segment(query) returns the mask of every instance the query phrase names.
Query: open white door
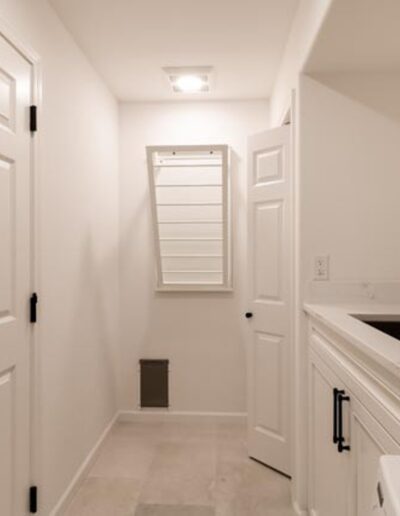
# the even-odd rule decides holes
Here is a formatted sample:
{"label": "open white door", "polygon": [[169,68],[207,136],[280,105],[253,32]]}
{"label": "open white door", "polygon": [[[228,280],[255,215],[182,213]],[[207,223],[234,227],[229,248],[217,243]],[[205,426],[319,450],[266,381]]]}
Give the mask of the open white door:
{"label": "open white door", "polygon": [[290,476],[290,392],[289,388],[290,374],[290,316],[291,294],[291,237],[292,231],[291,212],[292,182],[290,160],[290,126],[283,126],[249,138],[248,185],[249,225],[249,312],[245,314],[248,319],[248,452],[250,456]]}
{"label": "open white door", "polygon": [[29,410],[29,366],[30,344],[29,302],[31,283],[31,177],[30,157],[31,147],[29,125],[29,108],[31,101],[31,66],[10,43],[0,36],[0,514],[6,516],[21,516],[28,514],[29,462],[30,415]]}

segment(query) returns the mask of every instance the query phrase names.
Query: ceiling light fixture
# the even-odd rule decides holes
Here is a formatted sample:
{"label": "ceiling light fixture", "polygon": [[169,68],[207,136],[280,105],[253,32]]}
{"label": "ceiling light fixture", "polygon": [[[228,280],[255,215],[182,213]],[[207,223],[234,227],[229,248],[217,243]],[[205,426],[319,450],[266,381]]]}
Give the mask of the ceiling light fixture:
{"label": "ceiling light fixture", "polygon": [[200,67],[196,68],[192,67],[172,67],[163,69],[167,75],[171,86],[174,92],[183,93],[193,93],[206,92],[210,91],[212,67]]}
{"label": "ceiling light fixture", "polygon": [[187,92],[189,93],[202,91],[206,84],[202,77],[197,75],[182,75],[176,79],[174,84],[177,89],[182,92]]}

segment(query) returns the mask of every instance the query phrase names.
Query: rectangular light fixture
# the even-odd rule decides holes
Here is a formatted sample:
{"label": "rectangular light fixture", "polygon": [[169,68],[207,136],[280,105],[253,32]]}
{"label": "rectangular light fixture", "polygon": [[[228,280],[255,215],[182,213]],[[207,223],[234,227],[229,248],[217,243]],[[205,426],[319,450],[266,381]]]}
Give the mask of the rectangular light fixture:
{"label": "rectangular light fixture", "polygon": [[171,86],[174,92],[181,93],[187,93],[189,94],[205,92],[209,92],[211,88],[211,77],[213,69],[212,67],[170,67],[162,68],[167,75]]}

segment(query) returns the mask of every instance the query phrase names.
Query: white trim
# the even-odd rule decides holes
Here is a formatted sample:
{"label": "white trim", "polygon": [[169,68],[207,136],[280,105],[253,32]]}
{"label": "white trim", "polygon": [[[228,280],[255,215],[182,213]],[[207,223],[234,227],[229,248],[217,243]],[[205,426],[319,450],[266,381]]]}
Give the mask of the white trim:
{"label": "white trim", "polygon": [[286,110],[284,110],[281,116],[277,125],[277,127],[283,126],[286,125],[291,124],[293,117],[293,94],[294,90],[291,90],[290,95],[288,99],[287,106]]}
{"label": "white trim", "polygon": [[141,410],[132,410],[120,411],[118,415],[118,421],[125,422],[144,422],[157,421],[164,422],[168,421],[179,422],[224,422],[228,423],[238,421],[243,421],[245,424],[247,417],[247,413],[241,412],[209,412],[193,411],[189,412],[183,411],[155,410],[149,410],[143,409]]}
{"label": "white trim", "polygon": [[297,491],[302,481],[307,483],[308,479],[308,470],[306,469],[305,479],[299,479],[298,456],[299,444],[296,438],[298,430],[297,425],[297,407],[296,403],[298,395],[296,391],[297,357],[297,308],[298,280],[299,276],[297,255],[298,251],[298,178],[296,172],[297,168],[297,125],[296,110],[297,106],[296,101],[296,90],[292,88],[290,106],[287,111],[285,118],[290,124],[290,147],[291,177],[292,181],[291,188],[291,222],[292,226],[291,241],[290,273],[291,275],[291,293],[290,308],[291,312],[290,323],[290,369],[289,390],[290,406],[291,464],[291,496],[294,509],[297,515],[307,515],[308,511],[301,510],[297,502]]}
{"label": "white trim", "polygon": [[[228,145],[221,144],[217,145],[146,146],[148,176],[153,226],[154,246],[156,257],[156,273],[155,292],[189,291],[227,292],[232,290],[232,264],[231,212],[229,162],[230,154]],[[222,274],[222,283],[218,283],[198,281],[194,282],[165,282],[162,267],[161,242],[166,241],[221,241],[223,248],[222,253],[223,271],[204,271]],[[205,184],[187,185],[183,183],[159,185],[155,184],[153,155],[157,152],[175,152],[218,151],[222,153],[222,168],[222,184]],[[157,206],[222,206],[223,213],[222,220],[217,222],[222,224],[222,238],[189,237],[185,238],[177,237],[172,238],[160,237]],[[157,202],[156,193],[157,188],[181,186],[211,187],[222,187],[222,202]],[[203,271],[163,271],[167,273],[186,273],[191,272],[198,273]],[[191,223],[188,221],[167,221],[168,224],[185,223]]]}
{"label": "white trim", "polygon": [[194,292],[198,293],[203,292],[222,293],[220,294],[233,292],[233,287],[227,287],[225,288],[218,285],[214,286],[211,284],[204,285],[199,283],[198,285],[193,284],[187,285],[183,283],[181,284],[176,283],[172,284],[172,283],[164,286],[155,288],[156,292],[184,292]]}
{"label": "white trim", "polygon": [[161,252],[160,239],[158,227],[158,219],[156,201],[156,195],[154,175],[153,168],[153,154],[154,150],[151,146],[146,148],[148,175],[151,207],[153,227],[153,234],[154,248],[156,256],[156,281],[155,290],[159,289],[162,285],[161,256]]}
{"label": "white trim", "polygon": [[223,233],[223,287],[228,288],[232,288],[231,265],[232,256],[231,241],[231,215],[230,211],[231,207],[230,183],[229,164],[230,166],[229,159],[230,155],[228,146],[223,146],[222,152],[223,156],[222,174],[223,194],[222,211],[223,209],[223,227],[222,225]]}
{"label": "white trim", "polygon": [[295,501],[293,501],[292,506],[294,511],[297,516],[309,516],[309,512],[306,510],[300,509],[297,502]]}
{"label": "white trim", "polygon": [[102,433],[97,441],[81,464],[71,481],[56,505],[50,513],[50,516],[61,516],[67,508],[85,479],[89,470],[93,464],[99,453],[100,449],[119,417],[118,411],[113,417]]}
{"label": "white trim", "polygon": [[16,30],[2,17],[0,17],[0,33],[17,51],[21,56],[34,66],[40,62],[40,57],[30,46],[25,44],[19,37]]}

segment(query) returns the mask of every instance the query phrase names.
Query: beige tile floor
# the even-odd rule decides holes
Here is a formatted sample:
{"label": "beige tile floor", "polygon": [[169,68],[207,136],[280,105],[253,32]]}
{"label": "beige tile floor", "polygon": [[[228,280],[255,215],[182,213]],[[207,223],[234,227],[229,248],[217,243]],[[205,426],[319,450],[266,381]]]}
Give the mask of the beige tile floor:
{"label": "beige tile floor", "polygon": [[244,424],[238,423],[147,423],[119,423],[113,428],[88,476],[64,516],[292,516],[289,493],[290,480],[248,458],[246,453]]}

